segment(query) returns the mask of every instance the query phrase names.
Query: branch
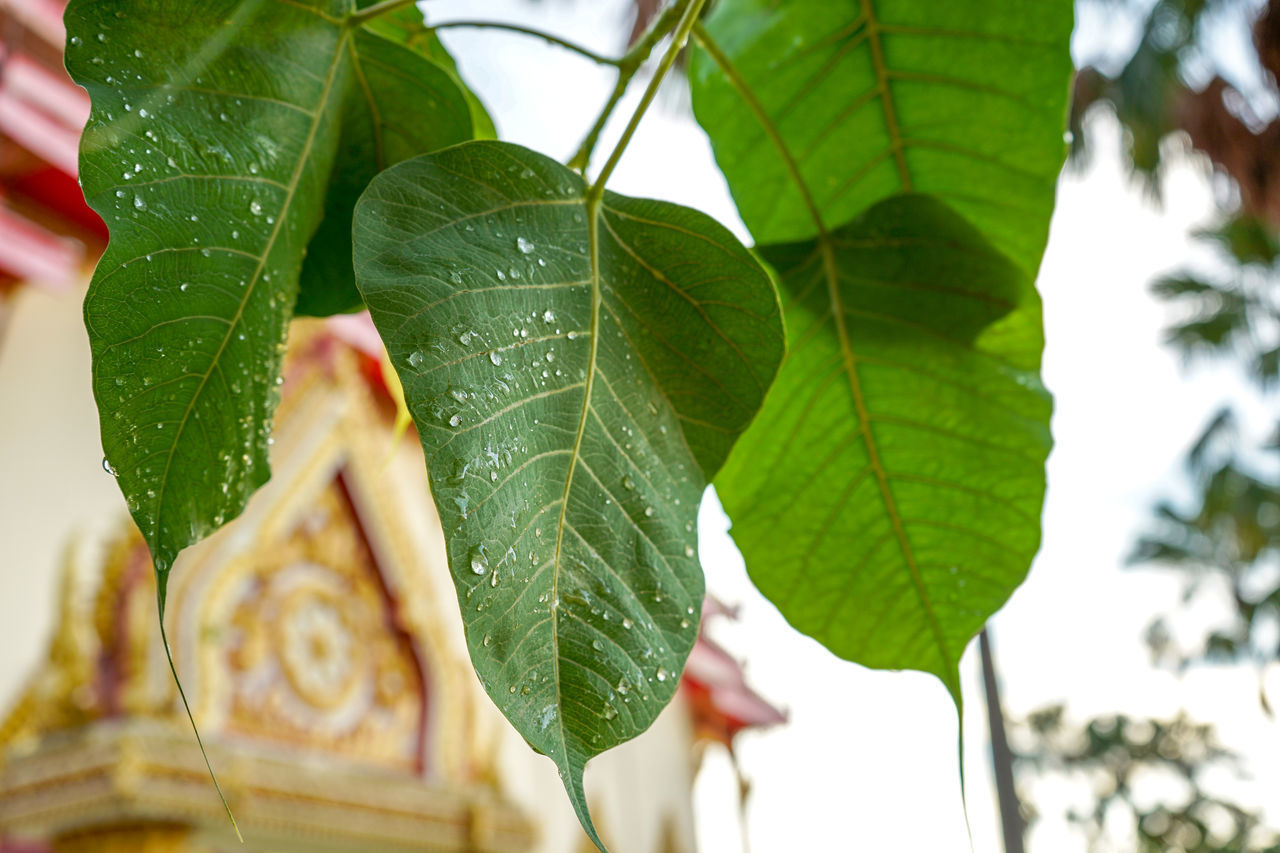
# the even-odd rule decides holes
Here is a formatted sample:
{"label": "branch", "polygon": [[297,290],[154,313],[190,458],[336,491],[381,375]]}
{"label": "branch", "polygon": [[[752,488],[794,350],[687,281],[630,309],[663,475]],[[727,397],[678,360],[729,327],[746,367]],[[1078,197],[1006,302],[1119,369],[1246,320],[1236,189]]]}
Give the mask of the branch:
{"label": "branch", "polygon": [[588,206],[602,197],[605,185],[630,141],[644,114],[654,99],[666,75],[683,49],[698,19],[706,0],[688,0],[684,3],[682,12],[671,42],[656,69],[621,137],[598,176],[587,191]]}
{"label": "branch", "polygon": [[625,93],[632,79],[652,52],[657,43],[676,26],[679,18],[680,4],[676,3],[665,8],[661,15],[655,20],[648,31],[617,63],[619,75],[614,88],[604,107],[577,150],[567,163],[569,167],[585,174],[591,156],[602,132],[617,105]]}
{"label": "branch", "polygon": [[430,30],[457,28],[492,29],[532,36],[571,51],[599,64],[620,67],[624,60],[604,56],[553,34],[527,27],[495,21],[461,20],[427,25]]}

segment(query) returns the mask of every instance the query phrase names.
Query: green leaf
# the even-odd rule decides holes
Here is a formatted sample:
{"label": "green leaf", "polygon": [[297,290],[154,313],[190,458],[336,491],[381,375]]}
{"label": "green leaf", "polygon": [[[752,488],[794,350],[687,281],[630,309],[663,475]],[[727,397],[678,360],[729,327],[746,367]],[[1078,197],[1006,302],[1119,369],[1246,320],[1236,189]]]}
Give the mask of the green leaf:
{"label": "green leaf", "polygon": [[1050,404],[1039,383],[1040,308],[1032,283],[1043,253],[1064,146],[1062,137],[1070,78],[1071,5],[1067,2],[866,0],[723,1],[708,21],[691,71],[695,114],[708,134],[744,220],[761,244],[800,243],[759,249],[783,277],[792,350],[763,412],[717,483],[753,577],[795,625],[845,657],[879,668],[915,668],[937,673],[960,705],[956,662],[966,643],[1024,576],[1037,546]]}
{"label": "green leaf", "polygon": [[[1017,0],[790,0],[722,0],[706,26],[780,132],[829,227],[845,223],[881,199],[900,192],[926,192],[944,200],[1033,277],[1044,249],[1057,177],[1064,155],[1063,129],[1072,70],[1068,47],[1072,24],[1072,3]],[[818,232],[795,185],[761,127],[727,77],[702,50],[695,52],[691,73],[695,115],[708,134],[745,224],[761,244],[815,238]]]}
{"label": "green leaf", "polygon": [[348,46],[355,81],[348,89],[342,107],[336,160],[325,198],[324,217],[310,245],[303,265],[295,314],[321,316],[363,309],[352,271],[351,226],[353,209],[360,194],[377,172],[411,157],[472,138],[472,116],[452,75],[407,48],[362,30],[349,39]]}
{"label": "green leaf", "polygon": [[715,483],[754,582],[792,624],[843,657],[871,667],[916,669],[937,674],[960,702],[957,662],[969,640],[1021,582],[1038,547],[1051,402],[1037,375],[1042,344],[1039,300],[1027,276],[953,211],[927,196],[898,196],[877,205],[828,239],[761,249],[780,274],[789,341],[788,357],[755,423],[742,438]]}
{"label": "green leaf", "polygon": [[[382,134],[385,155],[405,156],[414,145],[440,145],[467,136],[467,104],[443,71],[407,50],[343,23],[350,3],[336,1],[163,3],[162,0],[132,3],[126,15],[115,4],[73,0],[67,11],[67,65],[75,80],[90,92],[92,111],[81,145],[81,181],[89,203],[106,221],[112,235],[84,304],[93,355],[93,387],[101,415],[103,445],[133,515],[149,544],[160,580],[161,606],[167,573],[179,551],[243,510],[247,497],[268,478],[267,437],[278,394],[281,352],[298,289],[303,257],[323,215],[344,233],[341,239],[324,232],[314,255],[339,249],[326,243],[348,241],[339,219],[352,200],[349,171],[371,170],[369,163],[352,163],[342,146]],[[386,94],[400,100],[390,118],[406,125],[355,126],[373,119]]]}
{"label": "green leaf", "polygon": [[[367,28],[398,44],[405,46],[445,69],[466,97],[471,114],[475,139],[496,139],[498,135],[494,122],[480,98],[465,82],[454,58],[445,47],[434,30],[427,27],[421,10],[415,6],[405,6],[373,19],[367,24]],[[371,0],[367,0],[363,5],[371,5]]]}
{"label": "green leaf", "polygon": [[354,230],[357,280],[400,377],[425,450],[473,663],[488,694],[534,748],[554,759],[581,822],[598,845],[581,783],[587,760],[645,730],[672,696],[697,631],[704,586],[696,551],[696,515],[702,492],[761,403],[784,350],[777,296],[768,275],[730,233],[703,214],[679,206],[606,193],[589,201],[580,175],[541,155],[503,142],[473,142],[405,162],[376,177],[357,206]]}

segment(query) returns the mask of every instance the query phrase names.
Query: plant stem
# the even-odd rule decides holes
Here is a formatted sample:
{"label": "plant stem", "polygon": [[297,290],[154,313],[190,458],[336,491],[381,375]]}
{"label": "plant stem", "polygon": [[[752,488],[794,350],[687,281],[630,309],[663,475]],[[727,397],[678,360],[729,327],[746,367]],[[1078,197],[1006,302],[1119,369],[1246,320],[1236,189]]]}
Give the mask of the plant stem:
{"label": "plant stem", "polygon": [[568,167],[584,174],[589,164],[590,157],[608,120],[627,89],[630,82],[635,73],[632,69],[629,74],[625,71],[621,72],[606,104],[577,150],[567,163]]}
{"label": "plant stem", "polygon": [[688,40],[706,0],[686,0],[671,42],[656,69],[621,137],[596,179],[587,190],[588,208],[592,207],[603,195],[605,184],[617,165],[646,111],[654,99],[665,77]]}
{"label": "plant stem", "polygon": [[358,27],[372,19],[395,10],[401,7],[413,4],[417,0],[384,0],[347,17],[347,25],[353,28]]}
{"label": "plant stem", "polygon": [[582,173],[586,172],[591,155],[606,124],[634,77],[659,41],[674,28],[678,21],[680,3],[665,8],[646,33],[615,63],[619,70],[619,76],[607,102],[576,152],[568,162],[568,166]]}
{"label": "plant stem", "polygon": [[495,29],[532,36],[571,51],[599,64],[619,67],[624,60],[604,56],[558,36],[535,29],[501,22],[470,20],[460,20],[428,25],[428,29],[435,30],[455,28]]}

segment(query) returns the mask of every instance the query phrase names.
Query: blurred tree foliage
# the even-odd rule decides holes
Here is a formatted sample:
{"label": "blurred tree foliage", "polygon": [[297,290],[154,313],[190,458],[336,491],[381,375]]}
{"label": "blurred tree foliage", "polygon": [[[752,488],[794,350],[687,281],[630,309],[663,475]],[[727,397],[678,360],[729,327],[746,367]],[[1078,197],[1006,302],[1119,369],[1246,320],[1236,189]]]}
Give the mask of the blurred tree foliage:
{"label": "blurred tree foliage", "polygon": [[[1237,363],[1263,392],[1280,384],[1280,124],[1276,114],[1280,60],[1280,0],[1156,0],[1101,0],[1114,14],[1144,15],[1138,46],[1114,73],[1089,65],[1078,73],[1070,120],[1073,164],[1085,165],[1096,142],[1086,130],[1089,111],[1109,110],[1122,126],[1127,162],[1156,201],[1167,156],[1191,150],[1208,160],[1221,212],[1219,223],[1194,235],[1217,257],[1214,273],[1186,270],[1156,280],[1152,288],[1177,317],[1168,331],[1167,342],[1188,359],[1215,358]],[[1168,720],[1108,716],[1073,725],[1055,705],[1014,724],[1015,766],[1028,820],[1038,817],[1031,800],[1041,780],[1065,777],[1086,785],[1093,805],[1067,814],[1094,850],[1137,849],[1144,851],[1280,851],[1280,838],[1257,813],[1205,790],[1204,779],[1240,773],[1238,757],[1217,743],[1213,729],[1180,715]],[[1280,659],[1280,434],[1257,446],[1244,440],[1238,414],[1229,407],[1218,411],[1191,446],[1184,461],[1193,497],[1181,508],[1170,499],[1157,503],[1151,528],[1139,538],[1130,562],[1176,572],[1183,581],[1183,605],[1225,593],[1230,605],[1207,631],[1190,641],[1171,629],[1172,613],[1153,616],[1146,637],[1154,661],[1181,669],[1198,663],[1251,662],[1262,672]],[[1252,21],[1252,56],[1215,55],[1213,31],[1232,21]],[[1259,675],[1261,711],[1273,713]],[[1138,779],[1151,794],[1134,795]]]}
{"label": "blurred tree foliage", "polygon": [[[1233,411],[1222,409],[1189,451],[1186,462],[1195,490],[1194,506],[1186,512],[1163,500],[1155,509],[1155,528],[1139,540],[1132,561],[1175,571],[1184,576],[1184,601],[1225,591],[1231,605],[1216,624],[1190,648],[1176,641],[1165,616],[1155,617],[1147,631],[1147,640],[1156,661],[1183,667],[1199,662],[1254,662],[1261,673],[1280,657],[1276,626],[1280,618],[1280,584],[1277,577],[1277,547],[1280,543],[1280,485],[1273,473],[1259,473],[1252,458],[1275,451],[1274,444],[1258,449],[1245,450]],[[1264,711],[1272,711],[1260,677],[1259,699]]]}
{"label": "blurred tree foliage", "polygon": [[[1083,831],[1092,850],[1135,850],[1144,853],[1238,851],[1280,852],[1280,835],[1266,828],[1258,814],[1207,791],[1201,781],[1219,772],[1239,773],[1238,756],[1218,744],[1211,726],[1196,723],[1181,714],[1170,720],[1137,719],[1121,715],[1096,718],[1081,726],[1068,724],[1059,705],[1032,714],[1012,732],[1020,746],[1023,803],[1032,802],[1030,781],[1049,776],[1066,777],[1084,785],[1092,801],[1087,808],[1069,811],[1068,820]],[[1118,823],[1133,826],[1133,838],[1116,838],[1108,831]],[[1164,790],[1169,795],[1162,797],[1136,791],[1140,786],[1143,791]],[[1035,820],[1033,807],[1027,817]]]}
{"label": "blurred tree foliage", "polygon": [[[1080,165],[1088,162],[1090,140],[1083,123],[1089,112],[1100,107],[1114,112],[1124,129],[1128,158],[1134,171],[1157,196],[1168,137],[1176,134],[1210,159],[1225,178],[1224,207],[1235,208],[1234,213],[1268,221],[1273,229],[1280,224],[1279,163],[1274,153],[1280,140],[1280,124],[1273,115],[1268,121],[1263,116],[1274,111],[1277,72],[1280,68],[1280,3],[1253,0],[1147,0],[1081,0],[1085,3],[1107,7],[1111,14],[1133,16],[1147,9],[1138,43],[1118,72],[1111,74],[1092,64],[1078,70],[1069,122],[1073,161]],[[1253,57],[1224,56],[1221,41],[1214,46],[1213,32],[1234,20],[1251,19],[1252,24]],[[1245,74],[1239,62],[1251,66]]]}
{"label": "blurred tree foliage", "polygon": [[[1152,289],[1177,314],[1166,340],[1188,359],[1216,358],[1236,363],[1261,390],[1272,390],[1280,379],[1280,119],[1276,114],[1280,67],[1280,0],[1259,3],[1240,0],[1158,0],[1148,13],[1139,46],[1118,74],[1110,77],[1093,68],[1083,69],[1077,81],[1072,117],[1074,155],[1087,158],[1089,141],[1082,124],[1087,110],[1110,107],[1124,127],[1132,168],[1157,195],[1167,137],[1177,137],[1208,158],[1221,191],[1221,223],[1194,235],[1217,257],[1215,272],[1185,270],[1156,280]],[[1155,659],[1182,667],[1198,661],[1252,661],[1264,667],[1280,658],[1280,560],[1280,475],[1274,438],[1260,446],[1246,446],[1235,410],[1219,410],[1192,445],[1184,461],[1194,494],[1189,509],[1181,510],[1170,500],[1157,503],[1153,528],[1139,539],[1131,562],[1177,571],[1184,579],[1185,603],[1225,587],[1234,611],[1193,648],[1179,648],[1164,618],[1153,620],[1147,637]],[[1252,22],[1253,56],[1214,56],[1208,32],[1216,16],[1218,26],[1231,18]],[[1248,77],[1257,85],[1237,87],[1215,70],[1219,61],[1239,67],[1241,60],[1254,63]]]}

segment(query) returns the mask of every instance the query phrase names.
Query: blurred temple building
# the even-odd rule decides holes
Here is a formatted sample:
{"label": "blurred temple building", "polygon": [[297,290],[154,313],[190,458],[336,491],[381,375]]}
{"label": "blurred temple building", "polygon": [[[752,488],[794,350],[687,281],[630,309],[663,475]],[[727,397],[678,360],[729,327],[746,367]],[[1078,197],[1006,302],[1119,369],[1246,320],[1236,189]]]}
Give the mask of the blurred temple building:
{"label": "blurred temple building", "polygon": [[[574,853],[593,849],[578,827],[551,761],[532,752],[485,695],[471,666],[417,437],[396,434],[396,389],[372,325],[362,315],[294,323],[272,450],[272,478],[239,518],[181,556],[169,580],[166,629],[177,669],[212,763],[246,840],[241,846],[218,800],[162,650],[150,557],[123,506],[111,542],[69,548],[59,580],[50,567],[4,564],[4,571],[43,572],[60,585],[56,626],[42,658],[31,637],[33,673],[16,696],[0,696],[0,853],[137,853],[458,851]],[[78,138],[88,100],[61,69],[62,0],[0,0],[0,344],[4,343],[7,298],[22,284],[66,290],[69,313],[107,234],[85,204],[75,177]],[[732,741],[745,728],[781,722],[781,714],[750,690],[738,662],[703,635],[691,655],[677,698],[645,735],[593,761],[586,783],[597,827],[617,853],[691,853],[694,848],[692,785],[703,746]],[[706,617],[732,615],[708,601]]]}
{"label": "blurred temple building", "polygon": [[[57,626],[43,661],[0,723],[0,824],[13,850],[86,851],[471,851],[491,853],[587,850],[550,761],[532,752],[485,696],[471,668],[420,447],[413,438],[394,435],[395,406],[383,377],[383,362],[349,343],[367,341],[373,329],[360,318],[295,323],[272,451],[273,476],[236,520],[180,557],[168,586],[166,628],[178,671],[215,769],[246,838],[246,848],[235,843],[180,702],[159,638],[152,565],[137,529],[125,517],[99,565],[79,565],[73,551],[63,568]],[[730,742],[743,727],[777,721],[778,713],[748,690],[737,663],[704,636],[690,659],[680,696],[643,739],[598,759],[587,779],[597,823],[619,852],[670,853],[693,850],[692,783],[701,743]]]}
{"label": "blurred temple building", "polygon": [[107,237],[101,220],[86,206],[76,178],[79,134],[89,114],[89,96],[72,82],[62,66],[64,31],[61,12],[66,0],[0,0],[0,327],[6,314],[7,296],[20,282],[55,288],[69,288],[81,281],[83,268],[96,257]]}

